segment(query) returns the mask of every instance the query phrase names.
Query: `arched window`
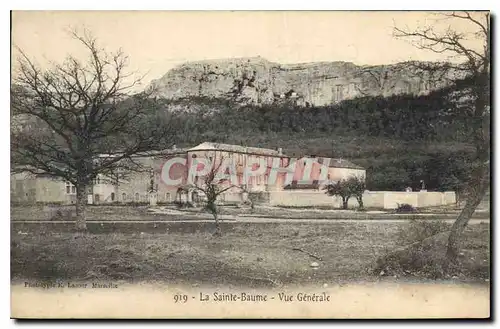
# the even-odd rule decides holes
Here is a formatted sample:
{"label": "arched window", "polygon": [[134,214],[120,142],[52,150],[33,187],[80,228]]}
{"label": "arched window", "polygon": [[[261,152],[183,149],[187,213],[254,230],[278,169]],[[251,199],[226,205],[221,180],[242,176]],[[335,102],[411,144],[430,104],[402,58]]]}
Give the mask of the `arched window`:
{"label": "arched window", "polygon": [[111,194],[111,201],[115,201],[115,194],[113,191]]}

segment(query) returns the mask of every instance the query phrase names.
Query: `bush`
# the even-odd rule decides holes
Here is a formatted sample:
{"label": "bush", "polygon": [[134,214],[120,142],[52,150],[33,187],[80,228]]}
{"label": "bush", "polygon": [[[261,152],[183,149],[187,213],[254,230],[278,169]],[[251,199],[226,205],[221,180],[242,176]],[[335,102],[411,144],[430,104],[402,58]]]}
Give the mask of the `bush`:
{"label": "bush", "polygon": [[404,203],[405,204],[398,204],[398,206],[396,209],[396,213],[413,213],[417,212],[417,209],[412,206],[412,205]]}
{"label": "bush", "polygon": [[448,231],[451,225],[441,220],[421,220],[411,219],[407,224],[400,227],[397,234],[397,243],[403,246],[422,241],[427,238],[435,235],[442,232]]}

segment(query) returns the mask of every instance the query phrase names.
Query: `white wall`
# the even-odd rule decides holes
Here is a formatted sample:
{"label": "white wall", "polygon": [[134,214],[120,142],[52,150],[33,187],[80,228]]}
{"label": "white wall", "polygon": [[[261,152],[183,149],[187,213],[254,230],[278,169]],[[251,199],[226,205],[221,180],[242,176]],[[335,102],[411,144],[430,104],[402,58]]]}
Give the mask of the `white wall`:
{"label": "white wall", "polygon": [[[409,204],[415,207],[418,207],[418,193],[428,193],[426,192],[395,192],[389,191],[391,192],[374,192],[377,193],[382,193],[384,197],[383,207],[378,206],[377,208],[392,209],[396,209],[398,206],[398,204]],[[441,197],[435,201],[434,205],[441,204]]]}
{"label": "white wall", "polygon": [[[372,208],[395,209],[400,204],[406,203],[416,207],[423,207],[438,206],[455,203],[455,192],[404,192],[382,191],[366,191],[363,195],[363,203],[366,208]],[[342,204],[341,198],[328,196],[321,190],[298,190],[273,191],[269,193],[270,201],[270,205],[279,206],[293,206],[298,207],[321,206],[329,206],[333,208],[340,208]],[[356,198],[351,197],[348,204],[349,208],[359,207]]]}
{"label": "white wall", "polygon": [[340,207],[342,203],[341,198],[328,196],[324,191],[318,190],[304,190],[296,189],[298,190],[293,190],[275,191],[269,192],[269,201],[270,205],[277,206],[293,206],[300,207],[319,206],[323,206]]}

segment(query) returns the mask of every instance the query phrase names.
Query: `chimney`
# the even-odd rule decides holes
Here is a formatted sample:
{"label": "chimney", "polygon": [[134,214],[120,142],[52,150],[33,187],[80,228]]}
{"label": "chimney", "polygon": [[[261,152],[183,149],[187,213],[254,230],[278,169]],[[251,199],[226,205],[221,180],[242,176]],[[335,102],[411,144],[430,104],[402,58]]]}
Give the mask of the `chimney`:
{"label": "chimney", "polygon": [[279,149],[278,147],[278,155],[282,155],[283,154],[281,146]]}

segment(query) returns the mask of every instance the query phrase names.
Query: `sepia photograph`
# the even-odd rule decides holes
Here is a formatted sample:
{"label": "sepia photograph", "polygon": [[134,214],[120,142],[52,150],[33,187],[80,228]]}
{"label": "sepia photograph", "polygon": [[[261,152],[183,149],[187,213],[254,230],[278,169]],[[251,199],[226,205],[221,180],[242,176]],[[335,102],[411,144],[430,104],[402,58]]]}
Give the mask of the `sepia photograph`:
{"label": "sepia photograph", "polygon": [[490,319],[491,232],[490,221],[491,34],[490,11],[16,11],[11,11],[10,156],[10,318],[18,319]]}

